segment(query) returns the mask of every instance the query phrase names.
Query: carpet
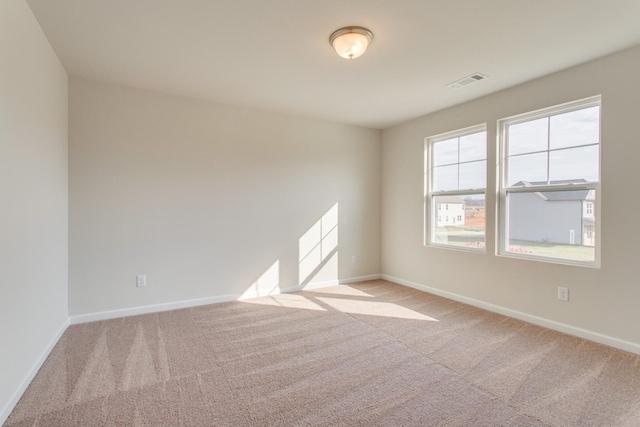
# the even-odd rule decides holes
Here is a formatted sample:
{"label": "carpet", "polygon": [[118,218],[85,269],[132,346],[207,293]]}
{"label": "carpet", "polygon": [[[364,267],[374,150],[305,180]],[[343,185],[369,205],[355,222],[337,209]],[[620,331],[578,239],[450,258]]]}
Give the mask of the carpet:
{"label": "carpet", "polygon": [[563,426],[640,426],[640,357],[635,355],[385,281],[380,280],[314,290],[69,326],[4,425],[8,427],[29,426]]}

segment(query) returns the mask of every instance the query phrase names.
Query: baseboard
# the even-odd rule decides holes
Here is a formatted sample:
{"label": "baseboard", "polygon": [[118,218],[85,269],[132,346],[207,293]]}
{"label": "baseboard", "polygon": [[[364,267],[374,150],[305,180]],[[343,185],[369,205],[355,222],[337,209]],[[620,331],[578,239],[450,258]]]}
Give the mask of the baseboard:
{"label": "baseboard", "polygon": [[373,280],[378,280],[382,278],[382,274],[377,274],[373,275],[370,275],[357,277],[341,280],[340,279],[340,284],[348,284],[361,282]]}
{"label": "baseboard", "polygon": [[106,320],[143,314],[153,313],[193,307],[232,301],[240,299],[241,295],[222,295],[224,296],[209,297],[196,299],[184,300],[174,302],[148,305],[121,309],[98,312],[71,316],[71,325],[104,320]]}
{"label": "baseboard", "polygon": [[62,336],[70,324],[70,319],[67,318],[47,346],[33,366],[30,370],[28,374],[14,393],[10,399],[0,412],[0,426],[4,424],[26,390],[31,382],[42,366],[51,352]]}
{"label": "baseboard", "polygon": [[[303,285],[294,286],[281,289],[279,293],[285,293],[298,292],[304,290],[309,290],[318,289],[331,286],[361,282],[369,280],[376,280],[381,278],[381,275],[377,274],[373,275],[362,276],[344,279],[334,280],[322,282],[316,282]],[[264,296],[262,295],[255,295],[258,296]]]}
{"label": "baseboard", "polygon": [[636,354],[640,354],[640,344],[623,340],[602,334],[529,314],[460,295],[399,278],[382,274],[381,278],[385,280],[443,297],[470,305],[540,326],[592,341]]}
{"label": "baseboard", "polygon": [[78,315],[71,316],[70,321],[72,325],[90,322],[131,316],[172,310],[239,300],[258,297],[316,289],[343,284],[354,283],[362,281],[380,279],[380,275],[365,276],[321,282],[315,282],[304,285],[293,286],[282,288],[277,288],[267,291],[248,291],[241,294],[233,294],[195,299],[185,300],[174,302],[142,306]]}

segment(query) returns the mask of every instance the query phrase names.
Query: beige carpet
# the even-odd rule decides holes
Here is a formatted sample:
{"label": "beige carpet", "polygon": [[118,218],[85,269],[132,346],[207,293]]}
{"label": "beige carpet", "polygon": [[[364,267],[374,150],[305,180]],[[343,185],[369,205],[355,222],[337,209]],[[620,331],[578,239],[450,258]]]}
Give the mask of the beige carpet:
{"label": "beige carpet", "polygon": [[7,421],[6,426],[490,426],[640,426],[640,357],[383,281],[373,281],[352,285],[71,326],[61,339]]}

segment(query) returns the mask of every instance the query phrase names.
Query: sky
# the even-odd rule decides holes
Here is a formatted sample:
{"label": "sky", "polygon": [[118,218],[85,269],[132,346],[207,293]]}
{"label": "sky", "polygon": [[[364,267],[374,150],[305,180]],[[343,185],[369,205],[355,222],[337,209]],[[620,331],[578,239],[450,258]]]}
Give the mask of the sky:
{"label": "sky", "polygon": [[[599,124],[600,106],[595,106],[507,126],[507,185],[513,185],[521,181],[533,182],[583,179],[591,182],[599,180]],[[486,188],[486,131],[436,142],[433,146],[433,191],[476,189]]]}

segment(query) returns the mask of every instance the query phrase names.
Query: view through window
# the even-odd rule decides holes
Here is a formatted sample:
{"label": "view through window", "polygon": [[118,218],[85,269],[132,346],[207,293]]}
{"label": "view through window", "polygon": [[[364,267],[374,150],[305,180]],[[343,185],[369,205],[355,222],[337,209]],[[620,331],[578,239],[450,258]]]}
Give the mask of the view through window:
{"label": "view through window", "polygon": [[502,160],[500,171],[501,188],[500,193],[500,213],[501,224],[500,254],[549,259],[572,263],[597,264],[599,255],[597,210],[600,176],[600,98],[598,97],[500,121]]}
{"label": "view through window", "polygon": [[474,250],[485,250],[485,201],[486,179],[486,127],[482,125],[428,138],[425,144],[425,217],[427,234],[425,243],[433,245],[441,245]]}

